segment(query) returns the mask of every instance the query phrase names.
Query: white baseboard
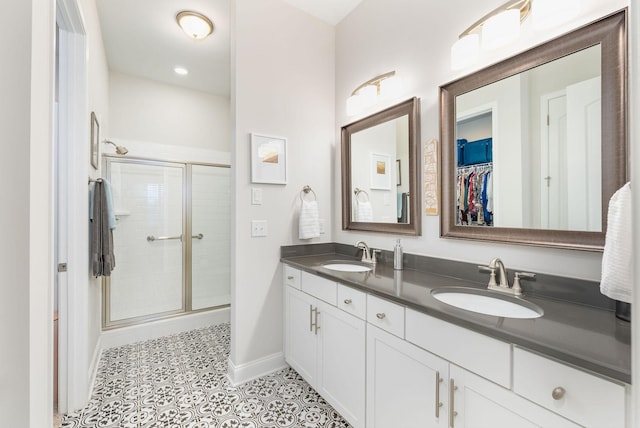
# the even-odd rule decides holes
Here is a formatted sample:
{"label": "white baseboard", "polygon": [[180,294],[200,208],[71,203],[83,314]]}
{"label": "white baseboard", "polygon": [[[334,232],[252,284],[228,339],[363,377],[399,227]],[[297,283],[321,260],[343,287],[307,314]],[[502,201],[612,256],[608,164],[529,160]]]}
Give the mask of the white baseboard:
{"label": "white baseboard", "polygon": [[228,363],[228,378],[232,386],[234,387],[265,375],[288,367],[285,361],[283,352],[279,352],[247,363],[236,365],[229,358]]}
{"label": "white baseboard", "polygon": [[87,402],[91,399],[92,394],[99,363],[102,354],[102,350],[101,337],[98,337],[90,363],[88,371],[87,379],[89,380],[88,391],[88,395]]}
{"label": "white baseboard", "polygon": [[101,350],[125,345],[141,341],[148,340],[164,336],[223,323],[228,323],[230,319],[230,308],[224,308],[201,312],[142,324],[105,331],[100,335]]}

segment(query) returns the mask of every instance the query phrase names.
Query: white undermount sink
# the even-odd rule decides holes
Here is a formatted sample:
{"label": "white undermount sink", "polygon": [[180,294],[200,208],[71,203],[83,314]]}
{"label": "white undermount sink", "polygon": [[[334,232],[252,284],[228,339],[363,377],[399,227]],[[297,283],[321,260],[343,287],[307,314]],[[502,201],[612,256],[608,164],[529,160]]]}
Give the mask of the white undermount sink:
{"label": "white undermount sink", "polygon": [[337,271],[346,272],[367,272],[373,269],[369,266],[361,263],[345,261],[337,261],[335,262],[329,262],[322,265],[324,268]]}
{"label": "white undermount sink", "polygon": [[462,309],[478,313],[508,318],[513,318],[528,319],[541,317],[544,313],[543,309],[536,305],[520,298],[508,295],[503,295],[496,292],[480,289],[460,287],[443,287],[434,289],[430,292],[434,298],[446,304]]}

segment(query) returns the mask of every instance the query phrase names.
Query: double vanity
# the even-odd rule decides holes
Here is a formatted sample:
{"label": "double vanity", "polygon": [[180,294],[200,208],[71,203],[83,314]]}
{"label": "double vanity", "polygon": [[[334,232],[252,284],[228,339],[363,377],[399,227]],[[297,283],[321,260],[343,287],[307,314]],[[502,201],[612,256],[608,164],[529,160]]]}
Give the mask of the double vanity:
{"label": "double vanity", "polygon": [[[285,296],[285,359],[306,380],[354,427],[535,427],[627,427],[630,374],[630,324],[615,318],[614,314],[596,294],[589,296],[594,283],[542,275],[523,285],[523,298],[486,290],[490,274],[478,272],[477,265],[405,254],[405,270],[393,270],[391,253],[383,252],[375,265],[361,262],[357,248],[341,244],[316,244],[282,247]],[[579,303],[569,301],[574,294]]]}

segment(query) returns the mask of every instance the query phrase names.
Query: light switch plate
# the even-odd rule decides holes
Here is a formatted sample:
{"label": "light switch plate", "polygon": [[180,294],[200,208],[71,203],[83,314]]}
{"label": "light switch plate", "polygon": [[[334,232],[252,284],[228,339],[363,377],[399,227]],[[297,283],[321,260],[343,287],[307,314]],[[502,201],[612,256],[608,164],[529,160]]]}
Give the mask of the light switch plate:
{"label": "light switch plate", "polygon": [[251,236],[254,237],[266,237],[267,235],[267,221],[265,220],[255,220],[251,221]]}
{"label": "light switch plate", "polygon": [[261,205],[262,203],[263,197],[263,193],[261,188],[251,188],[251,201],[252,205]]}

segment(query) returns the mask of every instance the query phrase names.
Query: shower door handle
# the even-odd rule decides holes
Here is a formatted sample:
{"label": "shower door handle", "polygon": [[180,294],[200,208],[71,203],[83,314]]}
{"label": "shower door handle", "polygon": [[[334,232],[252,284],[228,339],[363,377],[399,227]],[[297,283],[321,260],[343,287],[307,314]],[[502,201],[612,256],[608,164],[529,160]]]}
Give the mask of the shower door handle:
{"label": "shower door handle", "polygon": [[152,242],[158,240],[182,240],[182,235],[176,236],[163,236],[155,237],[154,235],[150,235],[148,236],[147,237],[147,241]]}

